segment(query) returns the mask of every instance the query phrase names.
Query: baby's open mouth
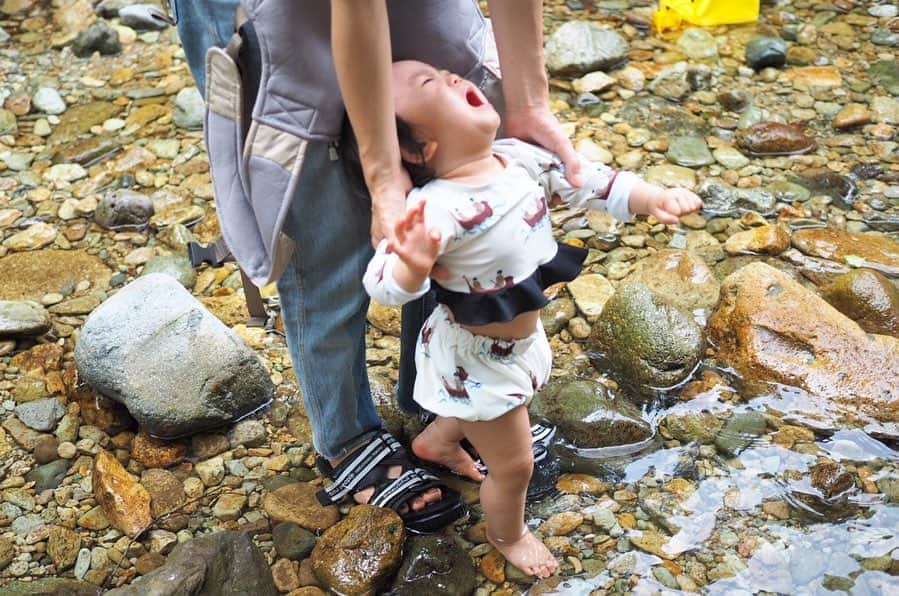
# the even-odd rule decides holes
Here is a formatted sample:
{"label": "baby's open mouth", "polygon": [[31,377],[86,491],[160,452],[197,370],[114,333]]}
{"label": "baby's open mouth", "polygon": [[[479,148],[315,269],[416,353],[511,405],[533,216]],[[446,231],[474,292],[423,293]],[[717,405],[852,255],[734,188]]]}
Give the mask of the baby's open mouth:
{"label": "baby's open mouth", "polygon": [[481,107],[484,103],[482,99],[478,93],[473,89],[469,89],[466,93],[465,97],[468,103],[473,107]]}

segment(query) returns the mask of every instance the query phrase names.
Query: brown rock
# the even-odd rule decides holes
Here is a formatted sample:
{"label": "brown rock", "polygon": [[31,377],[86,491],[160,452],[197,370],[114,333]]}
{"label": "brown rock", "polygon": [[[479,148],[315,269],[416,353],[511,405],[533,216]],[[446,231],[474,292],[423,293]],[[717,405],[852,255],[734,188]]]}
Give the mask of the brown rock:
{"label": "brown rock", "polygon": [[317,587],[313,586],[305,586],[289,592],[287,596],[327,596],[327,593]]}
{"label": "brown rock", "polygon": [[55,343],[49,344],[40,344],[35,346],[29,350],[22,352],[13,357],[10,362],[10,366],[17,367],[26,372],[29,376],[43,380],[46,380],[47,373],[59,370],[64,352],[63,348]]}
{"label": "brown rock", "polygon": [[789,248],[790,244],[789,232],[781,225],[764,225],[731,235],[725,243],[725,251],[731,254],[742,254],[747,253],[777,255]]}
{"label": "brown rock", "polygon": [[150,496],[151,514],[156,519],[181,507],[188,500],[184,490],[183,484],[174,474],[168,471],[159,469],[149,469],[142,474],[140,482]]}
{"label": "brown rock", "polygon": [[15,558],[16,552],[14,543],[12,539],[0,536],[0,571],[6,568]]}
{"label": "brown rock", "polygon": [[311,558],[306,558],[299,562],[298,576],[300,581],[300,585],[306,587],[321,587],[318,579],[315,575]]}
{"label": "brown rock", "polygon": [[583,515],[577,512],[571,511],[566,511],[555,514],[548,518],[540,527],[541,532],[547,536],[555,536],[566,535],[575,530],[584,520]]}
{"label": "brown rock", "polygon": [[777,519],[782,520],[790,519],[790,507],[782,501],[767,501],[763,504],[762,508],[765,513]]}
{"label": "brown rock", "polygon": [[143,575],[147,574],[163,565],[166,559],[162,554],[154,552],[149,552],[140,556],[135,563],[135,569],[139,575]]}
{"label": "brown rock", "polygon": [[232,295],[207,297],[203,296],[197,297],[204,306],[230,328],[238,324],[247,322],[249,315],[244,297],[239,294],[230,294]]}
{"label": "brown rock", "polygon": [[652,530],[641,531],[639,530],[632,530],[629,535],[630,540],[633,545],[642,550],[651,554],[654,554],[665,559],[673,559],[672,555],[667,552],[666,548],[668,541],[666,537],[656,531]]}
{"label": "brown rock", "polygon": [[79,403],[81,417],[85,425],[96,426],[108,434],[115,435],[127,429],[135,427],[136,423],[123,405],[96,393],[92,388],[84,386],[77,389],[72,397]]}
{"label": "brown rock", "polygon": [[95,256],[79,250],[43,250],[34,252],[13,253],[0,259],[0,278],[3,282],[0,286],[0,300],[38,300],[47,293],[56,292],[69,283],[76,284],[83,280],[91,281],[91,288],[104,289],[108,287],[108,283],[112,273],[102,260]]}
{"label": "brown rock", "polygon": [[323,585],[337,592],[349,595],[373,595],[381,584],[396,570],[400,563],[405,532],[401,518],[393,510],[366,505],[358,505],[352,509],[347,517],[326,531],[318,540],[312,552],[311,558],[314,572]]}
{"label": "brown rock", "polygon": [[852,103],[843,108],[834,118],[832,122],[833,128],[843,129],[867,124],[871,121],[872,115],[865,105],[862,104]]}
{"label": "brown rock", "polygon": [[264,498],[263,507],[274,522],[292,521],[305,528],[313,531],[327,529],[334,525],[340,517],[338,509],[335,505],[322,506],[315,497],[318,487],[305,483],[293,483],[282,487],[269,494]]}
{"label": "brown rock", "polygon": [[371,300],[367,314],[367,319],[371,325],[389,335],[399,336],[401,325],[401,308],[381,305]]}
{"label": "brown rock", "polygon": [[784,425],[776,432],[772,438],[772,442],[778,445],[788,449],[792,448],[797,442],[812,442],[816,439],[814,433],[809,429],[803,427],[791,425]]}
{"label": "brown rock", "polygon": [[606,491],[606,485],[595,477],[584,474],[563,474],[557,482],[556,487],[559,491],[565,493],[578,494],[582,493],[594,495],[600,495]]}
{"label": "brown rock", "polygon": [[288,559],[282,558],[275,562],[271,569],[274,582],[277,589],[282,592],[288,592],[300,588],[300,583],[297,571],[297,563]]}
{"label": "brown rock", "polygon": [[785,155],[806,153],[817,148],[816,142],[805,134],[804,126],[786,124],[775,122],[759,122],[742,131],[738,134],[737,141],[740,148],[751,155],[757,156],[768,155]]}
{"label": "brown rock", "polygon": [[92,476],[94,495],[103,512],[112,525],[129,536],[135,537],[152,523],[150,504],[151,500],[148,491],[136,481],[109,452],[102,450],[95,457]]}
{"label": "brown rock", "polygon": [[487,528],[487,521],[482,519],[482,520],[468,527],[465,531],[465,538],[468,540],[477,544],[482,544],[487,542],[486,532]]}
{"label": "brown rock", "polygon": [[784,74],[788,81],[799,81],[811,87],[829,88],[842,86],[842,78],[838,68],[831,66],[811,66],[807,67],[788,69]]}
{"label": "brown rock", "polygon": [[899,337],[899,290],[884,275],[869,269],[857,269],[837,277],[821,291],[824,299],[842,313],[856,322],[863,329],[868,332]]}
{"label": "brown rock", "polygon": [[849,263],[854,266],[861,266],[877,270],[891,277],[899,277],[899,242],[888,237],[876,233],[858,234],[830,228],[797,230],[793,235],[791,243],[804,254],[844,263],[854,258],[864,260],[860,264]]}
{"label": "brown rock", "polygon": [[77,522],[77,526],[92,530],[98,531],[108,528],[110,524],[108,520],[103,512],[101,507],[97,506],[88,511],[80,517]]}
{"label": "brown rock", "polygon": [[192,436],[191,449],[195,457],[200,460],[205,460],[230,450],[230,444],[228,438],[224,434],[214,433],[205,433]]}
{"label": "brown rock", "polygon": [[56,26],[64,32],[73,33],[77,33],[83,30],[94,21],[97,17],[93,9],[92,3],[88,0],[75,0],[65,4],[53,12],[53,21]]}
{"label": "brown rock", "polygon": [[73,531],[67,528],[60,526],[54,526],[50,528],[47,546],[47,552],[56,567],[58,574],[72,566],[74,564],[81,546],[81,537]]}
{"label": "brown rock", "polygon": [[58,440],[53,435],[41,435],[36,439],[34,450],[34,457],[37,464],[44,464],[57,459]]}
{"label": "brown rock", "polygon": [[505,565],[506,561],[502,554],[497,549],[491,549],[481,560],[479,570],[488,580],[498,585],[505,582]]}
{"label": "brown rock", "polygon": [[187,445],[181,441],[170,441],[154,438],[142,430],[134,437],[131,447],[131,457],[146,467],[151,468],[166,468],[181,462],[188,454]]}
{"label": "brown rock", "polygon": [[708,330],[712,343],[718,347],[717,356],[721,364],[732,367],[743,378],[745,395],[771,390],[771,382],[802,388],[812,398],[828,400],[850,416],[860,413],[884,422],[899,422],[899,389],[895,382],[899,375],[899,340],[887,336],[867,334],[855,323],[784,273],[762,263],[753,263],[740,269],[726,278],[722,285],[722,298],[718,309],[710,318]]}
{"label": "brown rock", "polygon": [[6,430],[16,443],[28,451],[33,451],[36,443],[41,435],[36,431],[28,427],[14,416],[9,416],[2,422],[2,428]]}
{"label": "brown rock", "polygon": [[809,468],[809,475],[812,486],[820,490],[826,499],[830,499],[843,493],[855,486],[853,475],[849,472],[841,465],[835,462],[829,461],[825,461],[814,465]]}
{"label": "brown rock", "polygon": [[680,307],[688,309],[703,308],[712,308],[717,302],[719,294],[719,283],[705,262],[694,254],[687,251],[666,249],[638,262],[633,272],[622,281],[622,286],[633,283],[640,283],[661,295],[665,296],[667,300]]}

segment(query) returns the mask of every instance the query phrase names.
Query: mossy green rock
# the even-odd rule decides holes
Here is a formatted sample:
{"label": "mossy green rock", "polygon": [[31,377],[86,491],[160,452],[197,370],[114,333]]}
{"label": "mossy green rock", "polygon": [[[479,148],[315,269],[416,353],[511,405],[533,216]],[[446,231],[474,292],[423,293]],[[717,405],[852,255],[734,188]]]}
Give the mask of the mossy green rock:
{"label": "mossy green rock", "polygon": [[634,283],[623,287],[608,301],[588,341],[589,348],[605,355],[605,359],[627,383],[645,387],[670,387],[687,379],[694,369],[702,356],[705,343],[702,329],[693,319],[690,313],[668,302],[642,284]]}
{"label": "mossy green rock", "polygon": [[577,313],[574,302],[570,298],[564,297],[553,300],[545,307],[541,311],[541,320],[547,335],[553,335],[561,331]]}
{"label": "mossy green rock", "polygon": [[719,450],[729,455],[736,455],[752,443],[753,439],[765,433],[767,424],[764,415],[755,411],[746,411],[733,414],[716,438],[715,443]]}
{"label": "mossy green rock", "polygon": [[546,418],[558,426],[561,434],[579,448],[594,448],[628,444],[640,442],[650,437],[652,433],[650,426],[641,419],[639,409],[622,399],[613,399],[606,387],[594,381],[573,377],[561,377],[552,380],[535,396],[528,410],[535,417]]}
{"label": "mossy green rock", "polygon": [[868,332],[899,337],[899,290],[884,275],[869,269],[857,269],[837,277],[822,292],[824,299],[842,313],[855,321],[864,330]]}
{"label": "mossy green rock", "polygon": [[672,411],[665,417],[664,425],[672,437],[682,442],[691,442],[695,441],[705,444],[714,442],[717,434],[723,425],[722,421],[717,418],[714,413],[706,411],[688,411]]}
{"label": "mossy green rock", "polygon": [[468,554],[461,546],[450,537],[442,536],[414,536],[407,541],[404,548],[405,554],[391,592],[395,596],[443,595],[472,594],[477,586],[476,571]]}

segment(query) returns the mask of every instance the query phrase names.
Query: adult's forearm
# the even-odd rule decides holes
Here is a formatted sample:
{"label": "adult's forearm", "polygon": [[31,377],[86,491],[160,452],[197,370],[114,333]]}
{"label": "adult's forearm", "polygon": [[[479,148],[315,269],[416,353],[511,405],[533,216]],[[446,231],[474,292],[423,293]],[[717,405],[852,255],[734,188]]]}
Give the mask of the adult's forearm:
{"label": "adult's forearm", "polygon": [[488,0],[490,14],[496,39],[502,71],[503,93],[507,111],[526,108],[543,107],[548,105],[548,91],[543,49],[543,20],[541,0]]}
{"label": "adult's forearm", "polygon": [[391,75],[391,46],[386,2],[382,0],[332,0],[332,50],[337,76],[344,102],[358,142],[366,182],[373,195],[377,195],[379,189],[394,183],[400,176],[401,162],[396,130]]}

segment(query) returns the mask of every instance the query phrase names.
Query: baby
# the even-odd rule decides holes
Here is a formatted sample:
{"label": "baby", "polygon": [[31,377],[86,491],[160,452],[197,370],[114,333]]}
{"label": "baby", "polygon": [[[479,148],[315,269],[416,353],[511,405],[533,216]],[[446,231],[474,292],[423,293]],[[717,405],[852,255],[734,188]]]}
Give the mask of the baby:
{"label": "baby", "polygon": [[[408,195],[406,216],[397,224],[393,240],[381,242],[364,275],[364,285],[374,300],[387,305],[404,304],[435,288],[438,306],[422,327],[416,351],[415,401],[438,416],[415,441],[412,448],[422,458],[441,463],[478,480],[481,476],[459,443],[465,437],[474,446],[489,471],[481,484],[480,499],[488,523],[487,538],[508,561],[529,575],[544,577],[558,569],[558,563],[543,543],[528,530],[524,518],[525,496],[533,465],[528,404],[535,392],[550,378],[551,351],[538,314],[547,303],[543,290],[552,284],[577,278],[587,251],[554,241],[548,211],[555,204],[601,209],[626,222],[636,214],[651,214],[664,223],[677,223],[679,216],[698,210],[702,201],[685,189],[664,189],[644,182],[633,174],[586,162],[580,167],[586,183],[578,189],[567,182],[562,164],[549,152],[515,139],[495,140],[501,118],[476,86],[458,76],[416,61],[401,61],[393,66],[393,90],[404,161],[413,166],[417,187]],[[436,264],[443,273],[430,279]]]}

